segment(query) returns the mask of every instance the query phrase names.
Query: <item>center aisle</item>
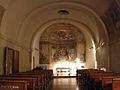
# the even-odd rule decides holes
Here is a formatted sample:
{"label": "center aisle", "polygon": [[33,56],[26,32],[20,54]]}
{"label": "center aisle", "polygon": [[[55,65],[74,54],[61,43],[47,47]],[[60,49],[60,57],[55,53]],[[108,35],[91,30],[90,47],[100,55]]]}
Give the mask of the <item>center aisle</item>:
{"label": "center aisle", "polygon": [[78,87],[76,78],[54,78],[49,87],[48,90],[80,90]]}

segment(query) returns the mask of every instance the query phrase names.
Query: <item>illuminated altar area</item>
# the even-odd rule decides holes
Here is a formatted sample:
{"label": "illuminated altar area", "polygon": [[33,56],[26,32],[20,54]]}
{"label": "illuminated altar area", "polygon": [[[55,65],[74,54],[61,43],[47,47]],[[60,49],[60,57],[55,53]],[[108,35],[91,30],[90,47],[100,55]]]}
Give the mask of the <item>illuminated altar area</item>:
{"label": "illuminated altar area", "polygon": [[42,34],[40,38],[39,47],[39,64],[42,65],[47,65],[48,69],[53,69],[54,76],[75,76],[76,74],[76,70],[79,69],[84,69],[85,67],[85,60],[86,54],[85,52],[86,48],[86,44],[83,33],[82,33],[74,26],[69,24],[63,23],[57,23],[59,24],[52,25],[47,28]]}
{"label": "illuminated altar area", "polygon": [[63,60],[52,64],[50,64],[50,68],[54,70],[53,71],[54,76],[76,76],[76,70],[79,69],[85,69],[86,67],[85,68],[85,63],[77,61],[77,60],[71,62]]}

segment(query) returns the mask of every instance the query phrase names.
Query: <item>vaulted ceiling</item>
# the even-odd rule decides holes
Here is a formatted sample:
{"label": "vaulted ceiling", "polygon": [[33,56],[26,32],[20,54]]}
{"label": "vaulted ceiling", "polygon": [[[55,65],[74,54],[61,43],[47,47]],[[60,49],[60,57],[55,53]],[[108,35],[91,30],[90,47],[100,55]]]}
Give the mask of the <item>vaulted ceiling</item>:
{"label": "vaulted ceiling", "polygon": [[[87,49],[91,48],[92,43],[94,42],[96,46],[97,47],[100,43],[108,41],[108,37],[106,29],[104,24],[100,18],[109,7],[109,6],[113,0],[0,0],[0,4],[4,9],[3,17],[2,17],[0,29],[0,39],[3,45],[4,42],[3,48],[5,46],[9,46],[15,48],[20,48],[20,59],[21,63],[20,67],[24,70],[29,68],[28,64],[30,64],[30,57],[31,53],[29,51],[33,52],[32,48],[36,48],[36,50],[38,50],[40,37],[43,31],[47,30],[48,27],[59,23],[73,25],[73,26],[78,28],[82,34],[83,34],[86,41]],[[88,58],[90,63],[93,62],[94,57],[92,58],[90,57],[94,54],[91,55],[89,51],[88,54],[87,58]],[[39,60],[39,53],[34,52],[36,56],[38,59],[36,60]],[[22,61],[26,65],[22,66]],[[1,12],[1,8],[0,11],[0,15],[2,15]]]}
{"label": "vaulted ceiling", "polygon": [[[49,26],[49,25],[45,23],[49,22],[54,23],[63,22],[70,23],[72,20],[71,24],[73,24],[72,22],[75,22],[78,27],[80,25],[77,25],[77,22],[81,23],[81,28],[83,24],[83,26],[84,30],[86,28],[87,28],[92,31],[88,31],[82,30],[83,33],[90,33],[94,39],[95,37],[97,42],[97,40],[99,40],[100,33],[98,32],[101,32],[101,34],[103,38],[105,33],[98,31],[101,29],[102,31],[103,29],[99,23],[96,19],[104,13],[108,8],[112,0],[68,0],[70,1],[66,0],[0,0],[0,5],[4,7],[5,9],[5,10],[1,25],[1,35],[14,43],[19,46],[21,46],[21,45],[28,48],[31,42],[33,37],[38,33],[39,29],[42,27],[42,29],[46,27],[43,27],[45,24]],[[67,15],[61,15],[57,12],[60,10],[66,10],[71,14]],[[86,27],[84,28],[84,25]],[[58,20],[61,19],[63,20]],[[14,32],[14,36],[13,34]],[[29,41],[29,45],[28,43]]]}

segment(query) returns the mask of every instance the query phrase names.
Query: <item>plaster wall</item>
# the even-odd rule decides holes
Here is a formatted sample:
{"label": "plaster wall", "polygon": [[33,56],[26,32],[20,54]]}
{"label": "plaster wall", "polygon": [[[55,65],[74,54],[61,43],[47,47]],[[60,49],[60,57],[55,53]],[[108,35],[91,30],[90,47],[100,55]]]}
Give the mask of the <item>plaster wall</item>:
{"label": "plaster wall", "polygon": [[120,42],[118,41],[116,42],[111,44],[110,47],[110,67],[111,65],[110,69],[111,67],[111,71],[118,72],[120,72]]}

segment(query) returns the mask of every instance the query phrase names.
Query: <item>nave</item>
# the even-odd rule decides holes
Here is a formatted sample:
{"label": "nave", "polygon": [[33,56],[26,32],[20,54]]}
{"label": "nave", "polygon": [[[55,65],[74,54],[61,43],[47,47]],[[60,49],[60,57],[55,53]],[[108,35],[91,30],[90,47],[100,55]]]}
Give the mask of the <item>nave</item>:
{"label": "nave", "polygon": [[78,86],[78,84],[76,78],[54,78],[47,90],[81,90]]}
{"label": "nave", "polygon": [[38,70],[38,67],[37,70],[35,69],[31,71],[24,72],[20,72],[15,74],[5,75],[0,75],[0,90],[120,90],[120,73],[110,72],[105,71],[103,70],[93,69],[89,69],[77,70],[77,72],[76,77],[68,76],[53,76],[53,71],[51,70]]}

